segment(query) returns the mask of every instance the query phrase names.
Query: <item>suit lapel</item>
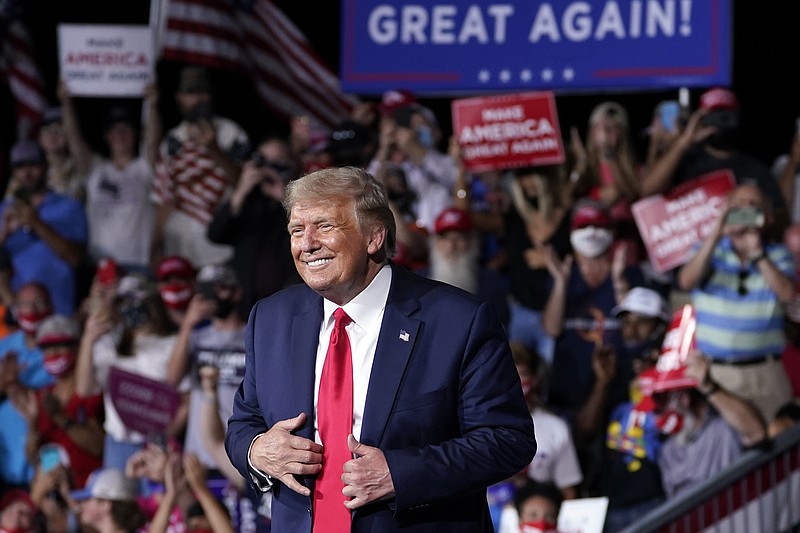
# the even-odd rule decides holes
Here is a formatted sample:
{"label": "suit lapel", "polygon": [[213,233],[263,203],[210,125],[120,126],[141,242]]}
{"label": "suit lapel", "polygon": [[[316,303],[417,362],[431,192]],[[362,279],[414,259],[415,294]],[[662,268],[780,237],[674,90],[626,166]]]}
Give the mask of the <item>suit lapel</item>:
{"label": "suit lapel", "polygon": [[[291,364],[287,375],[291,376],[292,383],[289,389],[296,393],[299,409],[307,414],[307,424],[297,432],[298,435],[313,440],[314,436],[314,400],[315,366],[320,327],[323,317],[322,298],[315,295],[309,298],[309,303],[305,309],[293,317],[291,344]],[[296,416],[299,411],[291,415]]]}
{"label": "suit lapel", "polygon": [[376,348],[367,394],[361,434],[361,441],[370,446],[377,446],[380,442],[408,361],[415,345],[421,322],[409,316],[419,308],[419,303],[406,289],[406,280],[399,268],[393,267],[393,280],[388,299]]}

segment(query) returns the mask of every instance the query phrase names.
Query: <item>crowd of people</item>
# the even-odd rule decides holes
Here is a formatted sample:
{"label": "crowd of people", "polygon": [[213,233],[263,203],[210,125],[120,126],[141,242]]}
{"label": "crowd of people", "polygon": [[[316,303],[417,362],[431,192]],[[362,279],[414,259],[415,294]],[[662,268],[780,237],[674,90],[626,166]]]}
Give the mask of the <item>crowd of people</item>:
{"label": "crowd of people", "polygon": [[[488,489],[496,530],[553,530],[561,500],[592,496],[609,497],[606,531],[617,531],[647,511],[705,479],[800,419],[800,297],[796,295],[800,258],[800,137],[787,140],[788,152],[770,168],[736,145],[739,104],[733,92],[718,87],[703,94],[697,110],[666,125],[655,108],[646,157],[639,158],[632,146],[627,109],[617,101],[600,104],[588,118],[586,140],[572,127],[564,164],[472,173],[465,171],[458,142],[444,140],[438,118],[408,91],[388,91],[379,102],[359,103],[350,118],[320,138],[301,116],[292,122],[290,134],[253,139],[233,121],[215,114],[209,73],[191,65],[183,69],[174,99],[183,117],[179,125],[162,133],[156,88],[147,89],[143,123],[121,108],[109,108],[103,127],[103,156],[90,148],[68,89],[58,87],[59,105],[46,112],[36,138],[19,140],[10,150],[11,172],[0,211],[0,456],[0,531],[75,531],[84,523],[99,531],[268,531],[271,493],[258,493],[231,463],[224,446],[226,428],[245,369],[246,318],[256,302],[301,281],[292,259],[284,200],[287,183],[306,173],[333,165],[366,168],[385,188],[396,227],[395,265],[470,292],[488,302],[509,339],[539,448],[532,463],[518,475]],[[632,203],[724,168],[736,179],[708,239],[697,243],[685,265],[660,273],[651,262],[631,210]],[[119,369],[173,388],[181,400],[166,426],[148,434],[130,426],[119,411],[109,375]],[[686,360],[687,383],[655,391],[647,389],[674,313],[686,302],[695,310],[697,349]]]}

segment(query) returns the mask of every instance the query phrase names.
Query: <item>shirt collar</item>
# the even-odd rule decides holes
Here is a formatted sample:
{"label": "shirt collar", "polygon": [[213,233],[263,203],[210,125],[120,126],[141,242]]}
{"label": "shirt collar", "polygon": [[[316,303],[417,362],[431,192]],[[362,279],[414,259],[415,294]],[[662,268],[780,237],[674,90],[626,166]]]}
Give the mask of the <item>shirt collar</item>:
{"label": "shirt collar", "polygon": [[[392,279],[392,268],[387,264],[380,269],[371,283],[354,298],[342,307],[355,324],[363,329],[368,329],[381,316],[387,301]],[[333,312],[340,306],[329,300],[323,298],[324,308],[323,326],[327,329],[332,322]]]}

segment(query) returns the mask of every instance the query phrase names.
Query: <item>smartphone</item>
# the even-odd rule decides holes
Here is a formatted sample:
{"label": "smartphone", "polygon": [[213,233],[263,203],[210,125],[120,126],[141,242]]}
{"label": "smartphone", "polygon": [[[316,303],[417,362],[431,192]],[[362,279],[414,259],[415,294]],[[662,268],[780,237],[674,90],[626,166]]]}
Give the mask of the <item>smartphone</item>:
{"label": "smartphone", "polygon": [[660,122],[665,131],[672,132],[676,131],[680,114],[680,104],[676,101],[668,101],[660,104],[658,113]]}
{"label": "smartphone", "polygon": [[101,258],[97,264],[96,275],[100,284],[107,287],[114,284],[118,278],[118,269],[116,264],[111,258]]}
{"label": "smartphone", "polygon": [[754,228],[761,228],[764,224],[764,213],[759,209],[752,207],[745,207],[743,208],[734,208],[729,211],[726,216],[725,221],[725,226],[738,226]]}
{"label": "smartphone", "polygon": [[46,473],[51,471],[61,464],[61,452],[58,445],[54,444],[44,444],[39,451],[39,465],[41,470]]}

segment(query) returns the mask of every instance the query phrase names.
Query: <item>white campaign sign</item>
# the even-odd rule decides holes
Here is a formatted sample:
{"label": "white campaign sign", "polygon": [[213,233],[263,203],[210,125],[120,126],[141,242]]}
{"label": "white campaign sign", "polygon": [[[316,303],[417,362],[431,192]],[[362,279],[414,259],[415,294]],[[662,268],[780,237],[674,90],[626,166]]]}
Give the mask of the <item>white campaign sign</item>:
{"label": "white campaign sign", "polygon": [[145,87],[153,81],[154,63],[153,47],[151,29],[146,26],[114,25],[96,25],[58,24],[58,35],[60,74],[71,94],[75,96],[95,96],[134,97],[143,96]]}

